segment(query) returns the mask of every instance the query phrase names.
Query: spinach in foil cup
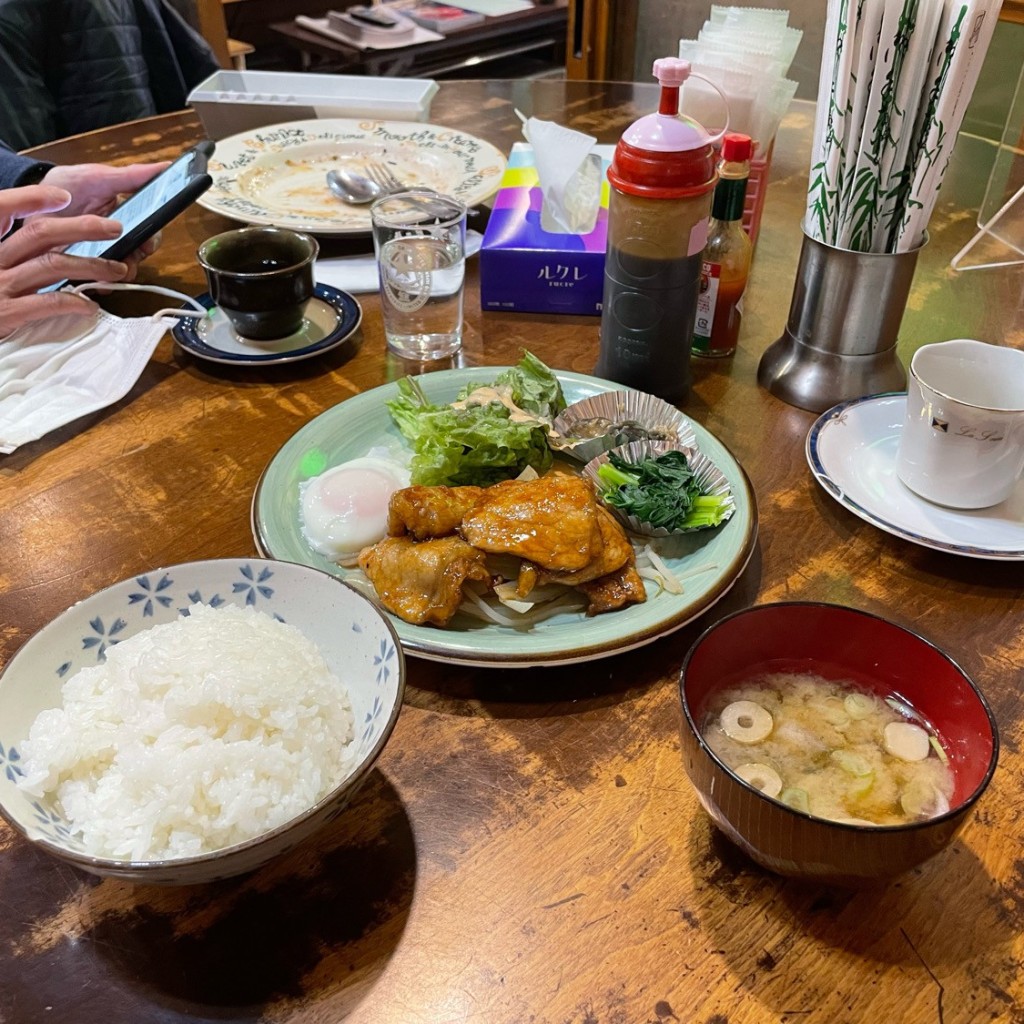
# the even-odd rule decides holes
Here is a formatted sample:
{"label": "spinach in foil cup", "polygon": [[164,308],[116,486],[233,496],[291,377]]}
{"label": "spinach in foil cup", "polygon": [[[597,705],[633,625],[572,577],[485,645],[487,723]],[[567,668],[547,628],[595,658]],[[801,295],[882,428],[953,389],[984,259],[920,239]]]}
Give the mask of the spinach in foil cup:
{"label": "spinach in foil cup", "polygon": [[737,507],[727,479],[705,454],[692,445],[683,447],[667,442],[636,441],[601,454],[589,461],[583,474],[595,483],[602,501],[623,525],[634,534],[650,537],[666,537],[719,526],[731,517]]}

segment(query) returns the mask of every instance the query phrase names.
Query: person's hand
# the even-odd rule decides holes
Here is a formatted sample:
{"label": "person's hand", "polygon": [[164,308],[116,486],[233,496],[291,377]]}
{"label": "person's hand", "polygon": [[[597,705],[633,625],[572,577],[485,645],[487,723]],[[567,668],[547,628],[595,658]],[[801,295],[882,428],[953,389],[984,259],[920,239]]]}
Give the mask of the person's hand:
{"label": "person's hand", "polygon": [[25,225],[0,241],[0,338],[33,321],[64,314],[90,315],[96,311],[96,305],[84,297],[62,292],[38,293],[40,289],[68,279],[122,282],[130,272],[126,263],[96,258],[69,256],[59,250],[73,242],[113,240],[121,234],[119,222],[91,214],[72,216],[52,216],[66,211],[72,202],[70,194],[62,189],[44,184],[0,191],[0,237],[4,236],[16,220],[25,218]]}
{"label": "person's hand", "polygon": [[[122,195],[135,192],[168,167],[170,162],[135,164],[119,167],[100,164],[82,164],[52,167],[42,178],[41,184],[62,188],[72,195],[71,203],[58,214],[64,216],[87,214],[106,215],[114,209]],[[159,233],[146,241],[133,253],[124,259],[129,270],[125,280],[133,280],[139,263],[156,251],[160,242]]]}
{"label": "person's hand", "polygon": [[147,164],[139,164],[117,167],[100,164],[82,164],[52,167],[42,178],[41,184],[61,188],[72,195],[70,203],[60,213],[65,216],[92,214],[107,215],[117,204],[119,196],[137,191],[159,173],[169,166],[168,162]]}

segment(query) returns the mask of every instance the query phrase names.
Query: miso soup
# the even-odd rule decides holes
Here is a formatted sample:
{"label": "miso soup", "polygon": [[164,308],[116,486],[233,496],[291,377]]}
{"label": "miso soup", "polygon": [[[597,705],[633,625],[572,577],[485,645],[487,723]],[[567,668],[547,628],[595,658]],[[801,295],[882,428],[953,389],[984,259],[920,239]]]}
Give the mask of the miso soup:
{"label": "miso soup", "polygon": [[948,812],[955,782],[944,750],[931,728],[895,698],[884,699],[848,683],[831,681],[812,674],[774,673],[761,675],[714,696],[702,729],[703,737],[720,759],[742,778],[769,797],[817,817],[853,824],[892,826],[921,820]]}

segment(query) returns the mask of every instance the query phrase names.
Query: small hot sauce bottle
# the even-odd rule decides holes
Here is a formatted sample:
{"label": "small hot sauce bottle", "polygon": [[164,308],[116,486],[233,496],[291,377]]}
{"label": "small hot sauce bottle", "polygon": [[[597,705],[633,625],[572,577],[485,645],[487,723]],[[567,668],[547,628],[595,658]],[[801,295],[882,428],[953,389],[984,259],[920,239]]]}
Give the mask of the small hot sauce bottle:
{"label": "small hot sauce bottle", "polygon": [[725,133],[718,167],[719,181],[715,190],[708,238],[703,254],[703,266],[692,350],[694,354],[707,357],[723,357],[735,353],[742,314],[742,297],[747,283],[752,251],[751,241],[741,225],[752,151],[751,137],[737,133]]}

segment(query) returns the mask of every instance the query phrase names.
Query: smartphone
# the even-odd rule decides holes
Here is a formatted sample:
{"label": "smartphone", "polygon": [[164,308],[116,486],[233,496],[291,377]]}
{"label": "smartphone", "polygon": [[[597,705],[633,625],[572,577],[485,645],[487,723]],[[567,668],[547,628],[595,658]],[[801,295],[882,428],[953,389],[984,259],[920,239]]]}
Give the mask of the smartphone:
{"label": "smartphone", "polygon": [[[65,254],[86,257],[100,257],[115,260],[124,259],[189,206],[211,186],[212,180],[207,171],[207,163],[215,148],[213,141],[204,140],[180,156],[167,168],[106,216],[122,222],[122,234],[114,240],[84,241],[71,244],[64,250]],[[44,292],[59,289],[69,282],[63,281],[44,288]]]}

